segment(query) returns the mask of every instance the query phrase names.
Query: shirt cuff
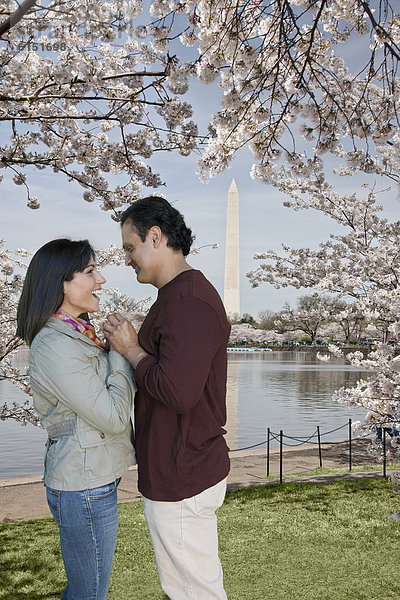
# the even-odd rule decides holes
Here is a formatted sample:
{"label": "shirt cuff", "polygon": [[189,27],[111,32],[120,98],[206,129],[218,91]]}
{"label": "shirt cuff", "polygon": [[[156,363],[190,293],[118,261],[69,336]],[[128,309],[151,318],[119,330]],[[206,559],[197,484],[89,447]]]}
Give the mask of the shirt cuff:
{"label": "shirt cuff", "polygon": [[153,356],[149,355],[141,359],[137,365],[134,371],[135,371],[135,380],[138,381],[143,381],[147,371],[148,371],[149,367],[156,363],[157,359]]}

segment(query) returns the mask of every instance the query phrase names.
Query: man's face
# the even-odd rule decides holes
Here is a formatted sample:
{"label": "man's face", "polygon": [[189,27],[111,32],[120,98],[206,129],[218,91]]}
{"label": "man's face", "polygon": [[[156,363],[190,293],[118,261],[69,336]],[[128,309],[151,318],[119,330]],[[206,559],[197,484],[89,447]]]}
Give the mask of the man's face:
{"label": "man's face", "polygon": [[130,221],[126,221],[123,225],[121,231],[122,235],[123,249],[125,253],[125,262],[126,266],[131,266],[135,271],[137,279],[140,283],[148,283],[155,284],[155,261],[154,246],[151,234],[149,230],[144,243],[136,232]]}

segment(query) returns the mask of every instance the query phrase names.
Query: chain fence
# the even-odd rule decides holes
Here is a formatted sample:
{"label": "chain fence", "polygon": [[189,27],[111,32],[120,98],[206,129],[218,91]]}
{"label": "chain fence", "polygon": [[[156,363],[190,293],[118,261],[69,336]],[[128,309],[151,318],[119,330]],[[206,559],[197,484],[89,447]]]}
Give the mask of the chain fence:
{"label": "chain fence", "polygon": [[[318,446],[319,460],[319,465],[322,469],[322,442],[325,445],[333,445],[339,443],[336,441],[322,441],[323,437],[347,428],[348,456],[348,463],[349,471],[352,470],[353,451],[352,446],[353,437],[352,436],[352,418],[348,422],[332,430],[321,433],[319,425],[314,433],[308,436],[293,436],[285,435],[283,431],[274,432],[268,427],[266,431],[266,439],[256,444],[232,450],[234,452],[253,449],[265,445],[266,449],[266,473],[268,477],[270,473],[270,443],[276,440],[279,444],[279,475],[281,484],[283,479],[283,448],[301,446],[307,444],[314,444]],[[379,433],[377,429],[377,436],[381,436],[382,444],[382,453],[383,477],[387,477],[387,463],[386,438],[387,434],[393,435],[393,429],[386,427],[381,427]],[[356,439],[371,439],[371,433]]]}

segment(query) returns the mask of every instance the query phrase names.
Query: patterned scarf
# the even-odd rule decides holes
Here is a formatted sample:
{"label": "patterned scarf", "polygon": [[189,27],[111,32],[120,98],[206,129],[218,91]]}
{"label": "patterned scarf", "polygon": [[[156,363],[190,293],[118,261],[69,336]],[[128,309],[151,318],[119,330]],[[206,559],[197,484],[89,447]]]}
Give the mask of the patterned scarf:
{"label": "patterned scarf", "polygon": [[109,350],[109,346],[101,341],[96,335],[94,327],[89,323],[83,319],[79,318],[76,319],[67,313],[60,309],[59,309],[52,315],[57,318],[58,318],[64,322],[69,324],[74,330],[79,332],[84,335],[90,339],[98,346],[108,353]]}

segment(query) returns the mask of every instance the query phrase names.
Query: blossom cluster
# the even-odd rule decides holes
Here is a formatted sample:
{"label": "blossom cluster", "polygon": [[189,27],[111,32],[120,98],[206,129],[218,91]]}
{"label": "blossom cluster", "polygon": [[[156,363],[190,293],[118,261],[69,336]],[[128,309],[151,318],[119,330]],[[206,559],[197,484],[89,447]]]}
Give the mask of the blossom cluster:
{"label": "blossom cluster", "polygon": [[[400,257],[398,251],[400,243],[400,221],[391,222],[381,214],[383,207],[377,204],[377,194],[366,186],[361,194],[341,195],[325,179],[319,163],[319,185],[309,182],[307,199],[302,197],[303,183],[288,176],[281,184],[294,201],[287,203],[296,209],[315,209],[328,216],[343,229],[343,234],[333,234],[316,249],[283,247],[281,253],[269,249],[254,256],[260,263],[259,268],[247,274],[254,287],[266,281],[276,287],[291,286],[298,288],[308,288],[333,294],[342,299],[351,299],[351,303],[343,306],[337,314],[344,328],[357,321],[363,322],[366,330],[380,331],[380,338],[386,343],[389,339],[398,340],[400,332]],[[367,411],[365,422],[355,424],[356,431],[360,433],[376,432],[376,428],[400,429],[400,377],[399,359],[395,347],[382,342],[367,356],[359,352],[346,355],[346,359],[355,366],[365,368],[370,372],[352,388],[343,388],[337,391],[335,398],[342,403],[364,407]],[[400,457],[399,437],[393,435],[390,439],[390,455]],[[382,454],[382,441],[376,439],[373,450],[379,458]],[[325,353],[319,358],[327,359]]]}
{"label": "blossom cluster", "polygon": [[[338,157],[337,173],[363,172],[384,175],[398,181],[400,140],[398,132],[399,99],[397,77],[400,19],[389,0],[314,0],[271,2],[267,0],[155,0],[146,4],[141,0],[42,1],[13,22],[0,36],[0,118],[4,132],[9,133],[9,143],[3,146],[0,167],[13,171],[15,184],[26,186],[29,207],[37,209],[41,200],[31,194],[24,170],[29,167],[50,168],[81,184],[85,201],[97,201],[118,220],[121,206],[138,198],[142,186],[158,187],[162,182],[148,162],[154,152],[176,150],[185,157],[201,142],[190,104],[180,98],[188,92],[193,77],[204,83],[217,82],[223,92],[220,108],[210,119],[207,147],[199,164],[200,177],[208,178],[228,167],[238,149],[247,144],[254,156],[253,177],[280,187],[288,175],[300,185],[319,181],[313,166],[326,152]],[[364,63],[349,64],[341,55],[341,46],[357,37],[364,43]],[[19,3],[10,0],[0,1],[0,15],[13,15]],[[108,174],[119,180],[113,189]]]}
{"label": "blossom cluster", "polygon": [[[397,179],[399,160],[398,114],[399,100],[396,83],[399,46],[400,19],[389,0],[373,0],[367,3],[362,0],[317,0],[311,3],[306,0],[270,2],[264,0],[242,1],[222,0],[153,2],[153,13],[164,25],[174,12],[186,13],[188,26],[181,38],[182,43],[199,48],[199,56],[193,65],[198,79],[206,83],[217,81],[224,93],[221,106],[210,121],[211,138],[199,166],[200,175],[206,178],[214,175],[227,167],[238,149],[247,143],[254,156],[253,176],[267,182],[273,182],[275,173],[283,162],[293,161],[291,168],[294,175],[300,166],[307,168],[306,151],[314,157],[322,156],[328,152],[340,156],[346,164],[345,168],[384,174]],[[340,53],[343,43],[358,37],[364,42],[364,64],[345,62]],[[303,134],[305,144],[301,145],[299,131]],[[305,180],[310,173],[303,173]]]}
{"label": "blossom cluster", "polygon": [[183,155],[189,154],[197,145],[197,127],[191,119],[191,106],[179,98],[187,91],[187,67],[176,58],[172,59],[168,53],[168,41],[164,48],[159,28],[150,41],[142,26],[135,23],[145,10],[142,0],[99,0],[45,1],[35,4],[20,18],[14,17],[19,2],[5,0],[0,2],[0,31],[4,24],[1,20],[10,15],[11,26],[4,28],[0,37],[0,115],[2,140],[0,168],[10,172],[15,184],[25,186],[28,206],[33,209],[39,208],[41,199],[32,194],[27,176],[34,169],[51,169],[83,187],[83,199],[89,202],[99,201],[102,210],[111,211],[113,218],[119,219],[120,207],[137,199],[143,186],[158,187],[163,183],[147,161],[155,151],[175,149]]}

